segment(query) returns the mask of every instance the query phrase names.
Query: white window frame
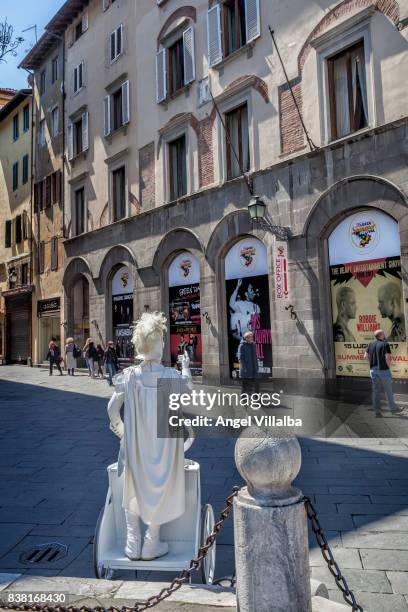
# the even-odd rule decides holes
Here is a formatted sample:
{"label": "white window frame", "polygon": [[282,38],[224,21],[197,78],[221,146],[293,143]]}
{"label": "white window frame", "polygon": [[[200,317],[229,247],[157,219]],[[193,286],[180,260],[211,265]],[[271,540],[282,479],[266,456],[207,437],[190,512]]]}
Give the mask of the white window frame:
{"label": "white window frame", "polygon": [[[130,123],[131,118],[130,103],[130,80],[127,79],[121,83],[121,85],[117,87],[104,97],[103,104],[103,117],[104,127],[103,131],[105,139],[106,138]],[[120,88],[122,96],[122,124],[114,130],[113,126],[113,115],[112,117],[113,110],[112,97]],[[106,120],[106,119],[108,119],[108,124]]]}
{"label": "white window frame", "polygon": [[[193,193],[194,189],[194,179],[198,174],[198,142],[196,145],[197,155],[193,155],[192,142],[192,128],[184,123],[168,132],[163,137],[163,188],[164,202],[169,204],[171,191],[170,186],[170,173],[169,144],[180,137],[185,136],[186,156],[186,195],[181,197],[187,197]],[[194,171],[196,165],[196,174]]]}
{"label": "white window frame", "polygon": [[[124,47],[123,28],[123,24],[121,24],[113,31],[112,31],[109,37],[109,54],[110,64],[114,63],[123,55]],[[112,59],[111,53],[112,47],[112,36],[114,36],[115,57]],[[121,47],[118,53],[118,33],[119,29],[122,32],[120,37],[121,43]]]}
{"label": "white window frame", "polygon": [[[325,145],[335,141],[331,139],[331,124],[329,90],[328,58],[346,49],[362,39],[364,46],[366,82],[368,109],[368,126],[359,132],[369,129],[376,125],[376,108],[373,59],[372,48],[371,19],[374,9],[370,7],[335,27],[316,39],[313,43],[317,53],[317,71],[318,77],[320,128],[321,142]],[[357,132],[339,138],[350,138]]]}
{"label": "white window frame", "polygon": [[46,123],[45,118],[44,118],[40,120],[39,125],[39,129],[38,138],[39,146],[43,147],[46,143],[46,134],[45,136]]}
{"label": "white window frame", "polygon": [[[167,36],[156,55],[156,72],[155,76],[156,80],[156,101],[158,104],[164,101],[170,97],[176,96],[196,80],[196,68],[195,31],[194,24],[190,22]],[[183,78],[184,84],[180,89],[169,95],[169,81],[170,75],[168,70],[169,58],[169,48],[181,39],[183,44],[184,68]],[[191,50],[191,76],[186,75],[186,40],[188,31],[190,32]],[[159,97],[159,70],[162,70],[163,88],[163,95]]]}
{"label": "white window frame", "polygon": [[[248,123],[248,129],[250,166],[247,174],[254,172],[259,166],[259,150],[255,151],[255,126],[253,108],[252,91],[245,90],[232,96],[218,104],[219,109],[225,125],[225,114],[245,104],[247,105]],[[231,180],[237,180],[239,177],[232,179],[228,179],[227,174],[227,161],[226,138],[225,130],[220,118],[217,114],[216,125],[216,137],[218,144],[214,153],[214,167],[218,168],[219,176],[219,182],[224,183]]]}
{"label": "white window frame", "polygon": [[[51,109],[51,133],[52,137],[56,137],[58,135],[59,129],[59,109],[58,104]],[[54,114],[56,112],[57,121],[55,126],[54,115]]]}
{"label": "white window frame", "polygon": [[[79,64],[74,67],[73,76],[73,94],[75,95],[81,91],[83,89],[84,85],[84,60],[82,60]],[[76,79],[78,86],[80,81],[79,77],[81,74],[81,84],[76,90],[75,87],[75,81]]]}
{"label": "white window frame", "polygon": [[[108,176],[109,184],[109,223],[118,222],[122,221],[130,216],[129,184],[129,176],[127,158],[123,156],[111,163],[110,162],[108,168],[109,178]],[[121,167],[125,167],[125,198],[126,196],[125,209],[126,213],[124,217],[120,220],[114,221],[113,216],[113,172],[121,168]]]}

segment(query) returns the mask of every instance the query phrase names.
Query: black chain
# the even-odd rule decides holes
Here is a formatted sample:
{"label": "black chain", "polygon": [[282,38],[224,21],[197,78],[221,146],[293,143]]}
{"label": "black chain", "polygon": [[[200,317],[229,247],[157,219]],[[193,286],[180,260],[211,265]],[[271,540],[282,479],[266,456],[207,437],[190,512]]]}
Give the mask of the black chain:
{"label": "black chain", "polygon": [[304,497],[303,500],[305,504],[307,515],[311,522],[312,529],[316,537],[317,543],[327,564],[329,570],[334,577],[336,584],[342,593],[344,599],[348,605],[350,605],[353,611],[364,612],[363,608],[357,603],[354,594],[349,588],[347,582],[334,558],[327,540],[322,530],[317,513],[309,497]]}
{"label": "black chain", "polygon": [[224,522],[228,518],[233,506],[233,499],[238,493],[240,487],[234,486],[232,493],[226,498],[226,507],[221,511],[219,520],[215,524],[212,533],[208,536],[205,544],[199,548],[198,556],[190,561],[189,567],[181,571],[179,575],[171,582],[169,586],[164,588],[157,594],[142,602],[137,603],[132,607],[124,607],[120,608],[113,606],[106,608],[99,606],[92,608],[85,606],[79,608],[72,606],[60,606],[54,607],[46,605],[30,605],[8,604],[2,601],[0,596],[0,608],[5,609],[46,612],[142,612],[154,607],[167,598],[181,587],[184,583],[188,581],[193,571],[199,569],[210,548],[212,547]]}

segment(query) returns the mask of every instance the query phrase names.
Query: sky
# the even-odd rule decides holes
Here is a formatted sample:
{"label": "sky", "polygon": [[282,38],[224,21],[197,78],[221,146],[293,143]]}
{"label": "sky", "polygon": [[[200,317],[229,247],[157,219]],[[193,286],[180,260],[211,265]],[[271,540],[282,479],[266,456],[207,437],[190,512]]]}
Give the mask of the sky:
{"label": "sky", "polygon": [[12,57],[9,53],[5,58],[7,63],[0,62],[0,87],[8,87],[17,89],[27,87],[27,71],[16,68],[26,54],[35,43],[35,33],[34,29],[26,32],[21,32],[25,29],[35,25],[37,26],[37,38],[39,39],[43,32],[46,25],[61,6],[65,0],[0,0],[0,20],[2,23],[6,17],[8,22],[14,27],[14,35],[25,37],[25,40],[19,48],[17,57]]}

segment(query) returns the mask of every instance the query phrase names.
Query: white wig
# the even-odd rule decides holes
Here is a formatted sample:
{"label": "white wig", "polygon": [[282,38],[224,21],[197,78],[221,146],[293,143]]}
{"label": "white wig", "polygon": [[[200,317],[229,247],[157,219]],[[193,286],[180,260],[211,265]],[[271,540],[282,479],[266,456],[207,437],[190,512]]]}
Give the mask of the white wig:
{"label": "white wig", "polygon": [[146,312],[142,314],[141,318],[137,321],[133,333],[132,342],[135,348],[137,355],[140,357],[150,353],[156,342],[158,337],[163,338],[164,333],[167,331],[165,314],[161,312],[156,311],[151,313]]}

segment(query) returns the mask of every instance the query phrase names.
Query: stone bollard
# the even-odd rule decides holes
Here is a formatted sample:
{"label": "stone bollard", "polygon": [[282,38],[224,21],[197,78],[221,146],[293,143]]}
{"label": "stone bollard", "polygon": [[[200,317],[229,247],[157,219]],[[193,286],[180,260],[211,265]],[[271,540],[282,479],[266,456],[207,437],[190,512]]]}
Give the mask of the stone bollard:
{"label": "stone bollard", "polygon": [[[301,450],[298,440],[293,437],[268,437],[262,432],[256,432],[256,437],[239,437],[235,449],[235,460],[238,471],[247,483],[234,500],[234,529],[238,611],[243,612],[312,612],[309,561],[307,517],[301,491],[291,485],[301,467]],[[244,434],[249,435],[248,429]]]}

